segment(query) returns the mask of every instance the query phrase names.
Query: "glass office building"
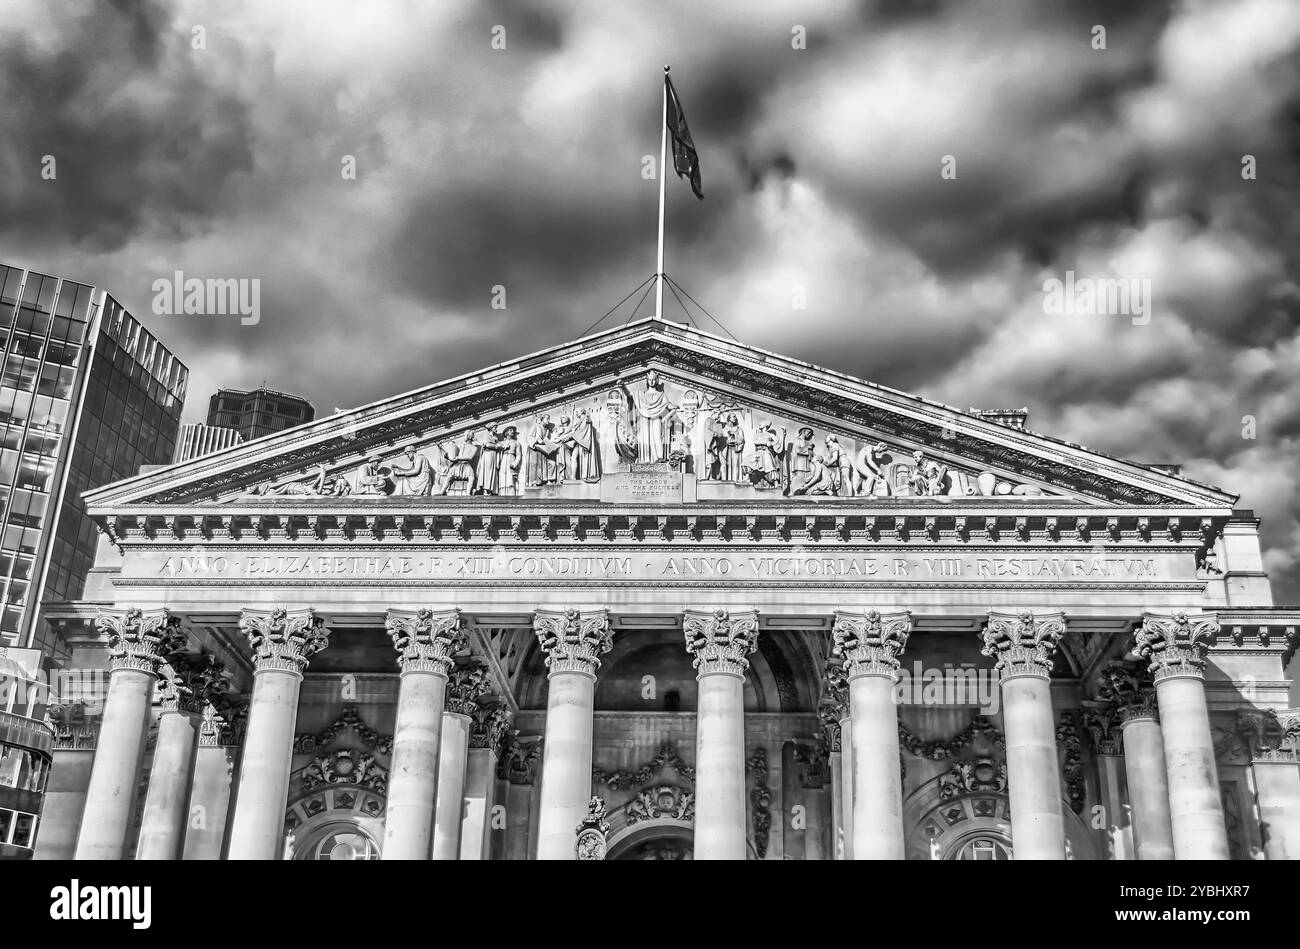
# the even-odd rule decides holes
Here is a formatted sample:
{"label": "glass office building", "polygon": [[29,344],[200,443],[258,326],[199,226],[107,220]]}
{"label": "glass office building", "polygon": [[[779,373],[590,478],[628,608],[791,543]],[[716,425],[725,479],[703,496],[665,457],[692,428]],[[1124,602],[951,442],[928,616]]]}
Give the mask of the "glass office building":
{"label": "glass office building", "polygon": [[77,600],[95,556],[98,530],[85,514],[81,493],[137,473],[142,465],[170,463],[175,449],[188,374],[188,369],[110,295],[67,279],[0,265],[0,337],[5,343],[0,387],[0,508],[3,512],[0,555],[0,646],[35,646],[51,656],[59,651],[56,642],[46,642],[37,620],[41,600]]}

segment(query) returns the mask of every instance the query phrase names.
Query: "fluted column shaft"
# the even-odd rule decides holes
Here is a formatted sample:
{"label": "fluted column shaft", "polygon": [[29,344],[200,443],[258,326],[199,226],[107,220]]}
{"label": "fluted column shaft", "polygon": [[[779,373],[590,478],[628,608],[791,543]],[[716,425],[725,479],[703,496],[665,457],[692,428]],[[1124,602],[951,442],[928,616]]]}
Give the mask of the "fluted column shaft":
{"label": "fluted column shaft", "polygon": [[1217,622],[1202,616],[1188,617],[1187,613],[1164,614],[1146,613],[1135,637],[1139,654],[1150,661],[1155,683],[1164,748],[1175,859],[1230,859],[1203,681],[1205,655],[1218,629]]}
{"label": "fluted column shaft", "polygon": [[183,645],[185,639],[178,630],[179,620],[163,609],[145,611],[133,608],[125,610],[104,610],[97,618],[97,627],[107,639],[110,651],[110,679],[75,852],[77,859],[124,859],[148,729],[152,692],[163,657]]}
{"label": "fluted column shaft", "polygon": [[398,654],[400,680],[391,771],[389,779],[382,860],[431,859],[434,836],[435,805],[439,776],[443,716],[448,675],[457,653],[465,647],[466,635],[456,610],[436,612],[424,608],[414,612],[389,610],[385,623]]}
{"label": "fluted column shaft", "polygon": [[912,625],[908,611],[883,613],[874,610],[864,614],[840,612],[835,615],[833,656],[843,660],[850,700],[853,797],[852,817],[853,859],[905,859],[897,712],[894,693],[899,660]]}
{"label": "fluted column shaft", "polygon": [[537,859],[575,860],[577,827],[585,817],[591,794],[594,687],[600,657],[612,647],[607,614],[602,610],[592,613],[541,611],[535,613],[534,628],[546,657],[548,672],[548,698],[544,740],[538,830]]}
{"label": "fluted column shaft", "polygon": [[1014,858],[1018,860],[1065,859],[1064,822],[1061,804],[1060,773],[1050,683],[1053,655],[1065,630],[1064,616],[1059,612],[1015,613],[991,611],[984,633],[984,654],[995,658],[1001,685]]}
{"label": "fluted column shaft", "polygon": [[745,657],[757,648],[757,615],[752,611],[734,614],[719,609],[711,613],[686,611],[684,622],[687,650],[693,654],[698,684],[696,756],[696,799],[694,841],[694,860],[720,859],[743,860],[746,856],[746,782],[744,740],[744,675],[749,663]]}
{"label": "fluted column shaft", "polygon": [[254,681],[244,741],[235,809],[230,830],[229,859],[278,859],[283,851],[283,833],[300,686],[309,658],[326,646],[329,638],[311,609],[292,610],[276,609],[269,612],[245,610],[239,625],[249,638],[254,654]]}

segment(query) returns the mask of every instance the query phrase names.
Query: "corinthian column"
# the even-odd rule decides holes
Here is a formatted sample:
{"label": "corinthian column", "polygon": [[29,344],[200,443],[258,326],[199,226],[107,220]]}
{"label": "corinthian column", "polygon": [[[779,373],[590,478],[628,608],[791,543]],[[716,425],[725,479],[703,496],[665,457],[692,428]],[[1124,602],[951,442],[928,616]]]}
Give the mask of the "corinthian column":
{"label": "corinthian column", "polygon": [[481,664],[473,663],[453,669],[448,680],[446,708],[442,720],[443,739],[440,754],[433,852],[434,860],[460,860],[461,837],[471,722],[477,710],[478,699],[488,690],[487,668]]}
{"label": "corinthian column", "polygon": [[833,632],[834,639],[833,656],[842,659],[848,679],[850,704],[853,782],[853,859],[904,859],[905,853],[902,819],[902,799],[897,710],[893,695],[899,661],[911,628],[910,612],[903,610],[884,614],[873,610],[863,614],[837,612]]}
{"label": "corinthian column", "polygon": [[1009,613],[991,610],[983,634],[983,654],[994,659],[1001,684],[1014,857],[1018,860],[1043,859],[1065,860],[1064,834],[1058,756],[1049,681],[1055,651],[1065,632],[1064,615],[1059,611]]}
{"label": "corinthian column", "polygon": [[698,683],[696,763],[696,798],[694,832],[694,859],[744,860],[746,856],[746,820],[743,686],[749,655],[757,649],[758,623],[754,610],[732,614],[720,609],[712,612],[686,611],[684,617],[686,648],[694,657]]}
{"label": "corinthian column", "polygon": [[537,610],[534,619],[534,628],[548,667],[548,703],[543,749],[542,782],[540,796],[537,859],[575,860],[576,829],[586,814],[591,788],[593,721],[595,676],[602,656],[612,648],[612,636],[606,610],[584,613],[571,609],[564,612]]}
{"label": "corinthian column", "polygon": [[202,712],[209,702],[219,699],[226,689],[226,677],[221,663],[211,656],[192,657],[176,655],[161,666],[159,685],[162,707],[136,854],[137,859],[175,860],[181,858],[187,822]]}
{"label": "corinthian column", "polygon": [[456,656],[466,645],[466,635],[457,610],[434,612],[425,608],[417,611],[388,610],[385,624],[397,652],[400,680],[391,769],[388,786],[382,859],[429,859],[432,852],[442,724],[447,677]]}
{"label": "corinthian column", "polygon": [[1189,617],[1186,613],[1158,614],[1147,612],[1135,636],[1138,654],[1149,661],[1154,679],[1163,738],[1175,859],[1230,859],[1203,683],[1205,655],[1218,630],[1218,624],[1211,618],[1200,615]]}
{"label": "corinthian column", "polygon": [[1174,860],[1174,848],[1164,744],[1161,733],[1155,688],[1149,675],[1117,662],[1111,664],[1103,671],[1101,697],[1114,705],[1121,725],[1122,742],[1136,857],[1140,860]]}
{"label": "corinthian column", "polygon": [[185,636],[179,629],[180,618],[171,616],[166,609],[143,610],[133,607],[125,610],[102,610],[96,618],[96,626],[107,641],[110,651],[110,679],[74,859],[123,859],[132,816],[139,773],[147,735],[153,685],[164,657],[185,645]]}
{"label": "corinthian column", "polygon": [[302,677],[310,657],[328,645],[328,634],[312,609],[276,609],[269,611],[243,610],[239,627],[248,637],[253,652],[255,675],[240,770],[236,803],[230,831],[229,859],[278,859],[283,849],[283,827],[291,767],[298,700]]}

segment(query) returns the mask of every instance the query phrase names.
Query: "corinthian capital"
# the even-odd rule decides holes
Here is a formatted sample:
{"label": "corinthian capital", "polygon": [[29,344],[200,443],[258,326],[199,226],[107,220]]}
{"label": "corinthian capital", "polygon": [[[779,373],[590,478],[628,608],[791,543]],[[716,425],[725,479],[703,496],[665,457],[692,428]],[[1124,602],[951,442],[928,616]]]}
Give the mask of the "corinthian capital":
{"label": "corinthian capital", "polygon": [[862,676],[885,676],[896,680],[900,654],[904,651],[911,628],[911,613],[905,610],[882,613],[872,610],[865,613],[836,612],[833,630],[834,645],[831,654],[842,661],[849,680]]}
{"label": "corinthian capital", "polygon": [[995,668],[1002,679],[1023,675],[1050,677],[1054,653],[1067,628],[1062,611],[1044,611],[1036,613],[1027,610],[1014,613],[990,610],[988,620],[984,628],[982,654],[995,659]]}
{"label": "corinthian capital", "polygon": [[604,609],[582,614],[576,608],[563,611],[537,610],[534,615],[534,631],[545,654],[549,675],[572,672],[594,676],[600,665],[599,657],[612,649],[612,636],[607,613]]}
{"label": "corinthian capital", "polygon": [[402,672],[427,672],[446,676],[454,664],[455,656],[466,646],[467,634],[459,617],[459,611],[455,609],[437,612],[422,608],[416,611],[388,610],[386,618],[386,627],[398,654],[397,661]]}
{"label": "corinthian capital", "polygon": [[172,615],[168,609],[143,610],[135,607],[124,609],[101,609],[96,618],[97,628],[106,639],[110,650],[110,670],[134,670],[156,675],[165,656],[183,647],[186,643],[186,635],[179,629],[181,617]]}
{"label": "corinthian capital", "polygon": [[222,663],[212,655],[193,656],[176,654],[160,667],[159,693],[163,710],[200,714],[209,703],[218,702],[223,698],[229,686],[228,675]]}
{"label": "corinthian capital", "polygon": [[1177,677],[1203,677],[1206,654],[1220,628],[1213,617],[1200,614],[1189,616],[1184,612],[1165,614],[1145,612],[1142,624],[1135,632],[1136,652],[1150,662],[1149,669],[1157,683],[1166,678]]}
{"label": "corinthian capital", "polygon": [[710,612],[687,610],[684,615],[684,630],[687,650],[694,656],[693,665],[700,676],[718,673],[743,677],[749,665],[746,656],[756,650],[758,633],[757,613],[753,610],[732,614],[721,608]]}
{"label": "corinthian capital", "polygon": [[311,608],[290,610],[276,608],[269,611],[244,609],[241,616],[239,627],[248,637],[254,655],[255,671],[280,671],[300,674],[307,668],[309,658],[328,645],[328,631],[323,628],[323,619],[316,616]]}
{"label": "corinthian capital", "polygon": [[474,662],[450,670],[446,691],[445,708],[447,712],[473,717],[478,708],[478,699],[488,691],[490,686],[487,667],[483,664]]}
{"label": "corinthian capital", "polygon": [[472,714],[469,739],[469,747],[491,749],[498,757],[502,752],[503,746],[508,733],[510,721],[510,711],[506,706],[497,704],[488,706],[478,705]]}
{"label": "corinthian capital", "polygon": [[1101,670],[1097,699],[1114,709],[1119,723],[1142,719],[1158,719],[1158,706],[1153,682],[1149,671],[1139,664],[1114,660]]}

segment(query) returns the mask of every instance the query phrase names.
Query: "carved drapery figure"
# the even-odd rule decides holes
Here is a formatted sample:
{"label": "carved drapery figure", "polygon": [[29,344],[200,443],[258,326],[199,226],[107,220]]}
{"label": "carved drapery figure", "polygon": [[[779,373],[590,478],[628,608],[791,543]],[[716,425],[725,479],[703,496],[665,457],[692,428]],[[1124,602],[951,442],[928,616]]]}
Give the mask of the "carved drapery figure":
{"label": "carved drapery figure", "polygon": [[567,434],[568,450],[567,477],[572,480],[593,483],[599,481],[601,474],[601,463],[599,449],[599,435],[587,409],[582,409],[575,414],[575,423]]}
{"label": "carved drapery figure", "polygon": [[817,450],[813,429],[808,427],[799,428],[798,436],[792,444],[790,452],[791,460],[791,484],[798,483],[806,479],[812,468],[812,462]]}
{"label": "carved drapery figure", "polygon": [[518,432],[516,426],[509,426],[504,429],[498,447],[499,461],[499,481],[498,494],[516,496],[520,495],[520,479],[523,456],[523,449],[518,439]]}
{"label": "carved drapery figure", "polygon": [[743,455],[746,441],[745,434],[737,414],[732,412],[727,418],[723,433],[725,441],[721,457],[719,480],[727,482],[741,482],[747,480],[743,459]]}
{"label": "carved drapery figure", "polygon": [[888,453],[888,447],[882,442],[872,446],[868,445],[859,450],[854,460],[854,494],[872,497],[877,494],[879,486],[883,486],[880,490],[886,497],[893,493],[884,469]]}
{"label": "carved drapery figure", "polygon": [[670,420],[675,408],[668,399],[662,382],[657,372],[651,371],[647,377],[645,388],[633,395],[636,416],[637,448],[636,460],[645,463],[664,462],[668,460],[671,447],[671,429]]}
{"label": "carved drapery figure", "polygon": [[490,426],[485,430],[477,433],[474,439],[477,455],[475,466],[476,484],[473,493],[480,494],[495,495],[499,493],[500,485],[500,456],[503,450],[503,445],[495,426]]}
{"label": "carved drapery figure", "polygon": [[829,434],[825,439],[824,460],[831,477],[832,487],[832,493],[843,496],[853,494],[851,463],[847,454],[840,445],[837,437]]}
{"label": "carved drapery figure", "polygon": [[475,463],[478,451],[471,434],[467,432],[459,444],[452,442],[449,449],[443,448],[449,466],[444,477],[444,482],[439,493],[451,495],[467,495],[473,493],[477,483],[477,473]]}
{"label": "carved drapery figure", "polygon": [[345,496],[351,492],[351,485],[344,476],[332,477],[328,475],[324,464],[318,466],[317,478],[311,483],[292,482],[276,485],[267,485],[261,488],[253,488],[248,494],[270,496]]}
{"label": "carved drapery figure", "polygon": [[754,456],[753,470],[756,474],[756,485],[773,488],[782,486],[785,482],[785,468],[787,443],[786,430],[783,426],[779,431],[774,430],[772,422],[768,421],[760,425],[755,433]]}
{"label": "carved drapery figure", "polygon": [[404,453],[406,461],[405,467],[395,464],[391,466],[391,473],[396,489],[395,494],[406,496],[418,496],[430,494],[433,484],[433,472],[431,464],[424,455],[417,454],[414,447],[408,447]]}
{"label": "carved drapery figure", "polygon": [[388,477],[381,472],[382,456],[372,454],[360,468],[356,477],[355,493],[366,495],[383,495],[388,493]]}
{"label": "carved drapery figure", "polygon": [[558,468],[557,482],[562,483],[568,479],[571,468],[570,461],[572,450],[571,433],[573,425],[570,416],[562,414],[551,434],[551,441],[560,447],[556,457]]}
{"label": "carved drapery figure", "polygon": [[548,415],[544,414],[539,416],[528,438],[527,485],[532,486],[555,483],[561,479],[561,445],[553,439],[554,424]]}

